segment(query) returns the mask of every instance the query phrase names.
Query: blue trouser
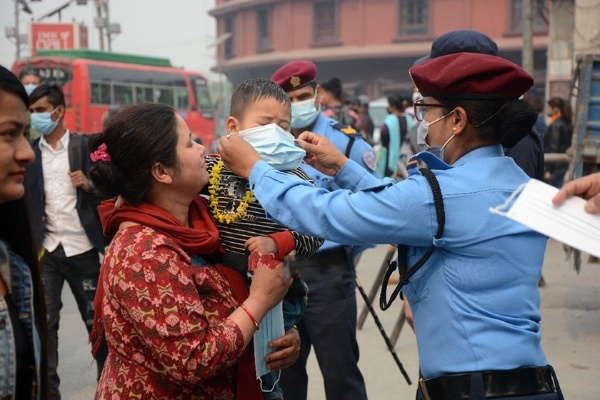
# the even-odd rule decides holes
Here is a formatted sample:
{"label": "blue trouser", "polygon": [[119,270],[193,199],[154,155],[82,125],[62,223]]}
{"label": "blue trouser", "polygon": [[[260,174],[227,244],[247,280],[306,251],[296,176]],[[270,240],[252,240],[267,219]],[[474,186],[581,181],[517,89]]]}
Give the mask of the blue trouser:
{"label": "blue trouser", "polygon": [[324,382],[327,400],[350,400],[367,398],[364,380],[358,367],[359,351],[356,335],[357,312],[355,272],[354,267],[344,249],[342,247],[318,253],[309,259],[300,260],[295,264],[300,276],[308,285],[309,290],[307,306],[298,327],[301,340],[301,350],[299,358],[290,368],[282,370],[280,383],[286,400],[306,400],[308,381],[306,366],[311,347],[314,348]]}
{"label": "blue trouser", "polygon": [[[67,257],[62,246],[60,244],[54,251],[45,253],[42,262],[42,274],[46,298],[46,304],[48,319],[48,366],[49,382],[51,398],[55,400],[60,399],[60,393],[59,389],[60,381],[57,373],[58,359],[58,336],[60,313],[62,306],[61,296],[64,282],[68,283],[76,302],[81,316],[89,333],[92,328],[94,317],[94,310],[93,303],[98,281],[100,265],[98,252],[94,249],[78,255]],[[96,355],[97,369],[99,378],[108,352],[105,340],[103,340]]]}

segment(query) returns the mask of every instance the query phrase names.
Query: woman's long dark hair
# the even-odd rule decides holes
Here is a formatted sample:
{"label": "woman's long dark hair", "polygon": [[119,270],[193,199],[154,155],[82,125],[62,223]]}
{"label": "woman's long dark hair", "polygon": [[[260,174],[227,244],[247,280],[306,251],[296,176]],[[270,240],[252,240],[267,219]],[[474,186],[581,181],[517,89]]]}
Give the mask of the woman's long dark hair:
{"label": "woman's long dark hair", "polygon": [[[44,292],[38,262],[38,255],[34,244],[29,215],[29,208],[27,194],[21,198],[0,204],[0,239],[7,244],[10,250],[22,257],[27,264],[31,272],[33,288],[34,323],[39,330],[41,338],[41,354],[40,371],[41,381],[37,383],[37,389],[41,394],[41,399],[49,399],[48,388],[47,357],[47,321]],[[28,97],[23,86],[17,78],[4,67],[0,66],[0,95],[7,92],[16,95],[23,101],[26,110],[28,107]]]}

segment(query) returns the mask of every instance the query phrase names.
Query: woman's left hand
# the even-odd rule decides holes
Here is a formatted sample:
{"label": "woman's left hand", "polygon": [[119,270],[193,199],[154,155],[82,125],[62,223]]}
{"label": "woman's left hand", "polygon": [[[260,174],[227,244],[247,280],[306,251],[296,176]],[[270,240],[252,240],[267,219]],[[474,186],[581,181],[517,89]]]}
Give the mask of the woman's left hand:
{"label": "woman's left hand", "polygon": [[300,353],[300,337],[297,329],[293,328],[287,330],[284,336],[274,340],[269,343],[271,348],[277,348],[277,350],[266,357],[267,367],[273,371],[276,371],[290,367],[298,358]]}

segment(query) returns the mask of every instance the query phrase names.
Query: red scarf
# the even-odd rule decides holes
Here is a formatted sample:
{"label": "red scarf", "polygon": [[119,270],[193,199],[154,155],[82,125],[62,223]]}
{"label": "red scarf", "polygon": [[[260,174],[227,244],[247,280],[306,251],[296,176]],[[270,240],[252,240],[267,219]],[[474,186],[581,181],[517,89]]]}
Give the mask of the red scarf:
{"label": "red scarf", "polygon": [[[124,205],[115,209],[116,198],[102,202],[98,209],[105,236],[114,236],[117,232],[121,223],[128,221],[149,227],[173,239],[177,245],[189,254],[210,254],[223,251],[219,239],[219,233],[208,207],[206,199],[196,195],[190,205],[188,219],[190,227],[183,226],[180,221],[164,209],[149,203],[142,203],[136,206]],[[248,346],[239,361],[237,391],[237,396],[252,393],[251,398],[263,399],[255,375],[255,370],[252,346]],[[88,340],[93,343],[93,353],[95,356],[104,333],[102,304],[104,293],[104,284],[108,278],[106,267],[101,269],[94,301],[95,318],[92,331]],[[243,277],[235,271],[217,264],[216,268],[223,277],[229,282],[231,291],[240,305],[247,298],[248,292]]]}

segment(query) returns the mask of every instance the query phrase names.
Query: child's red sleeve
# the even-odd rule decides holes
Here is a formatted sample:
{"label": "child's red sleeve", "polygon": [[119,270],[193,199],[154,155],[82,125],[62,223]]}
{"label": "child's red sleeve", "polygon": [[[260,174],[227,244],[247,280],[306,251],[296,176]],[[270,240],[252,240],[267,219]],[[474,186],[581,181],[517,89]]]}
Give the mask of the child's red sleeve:
{"label": "child's red sleeve", "polygon": [[275,241],[278,248],[278,253],[274,256],[281,260],[286,256],[293,250],[295,249],[295,242],[291,233],[288,229],[285,231],[277,232],[266,235],[271,238]]}

